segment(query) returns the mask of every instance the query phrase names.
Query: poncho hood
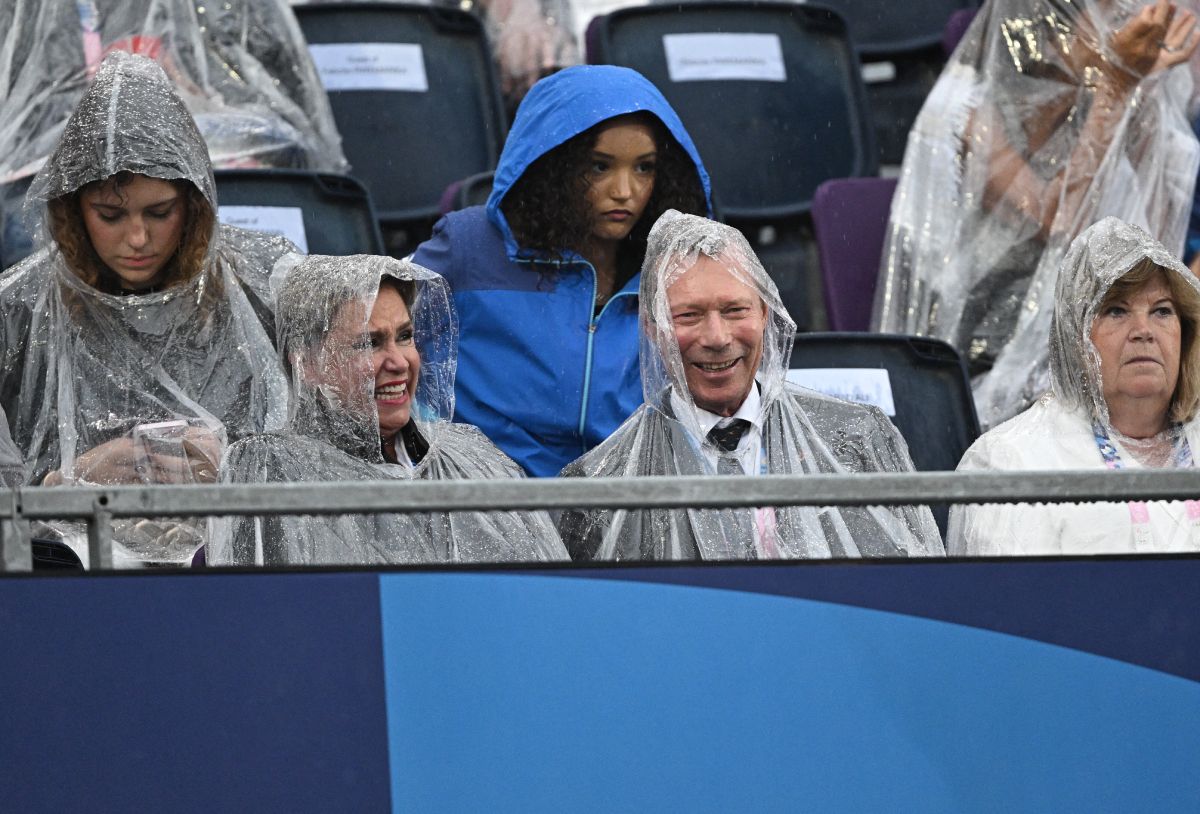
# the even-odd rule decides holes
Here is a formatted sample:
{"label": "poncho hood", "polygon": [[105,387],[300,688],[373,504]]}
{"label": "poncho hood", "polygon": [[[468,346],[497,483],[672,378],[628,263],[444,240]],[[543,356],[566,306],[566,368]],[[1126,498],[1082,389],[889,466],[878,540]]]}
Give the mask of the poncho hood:
{"label": "poncho hood", "polygon": [[1052,390],[1065,407],[1082,410],[1107,430],[1110,424],[1108,410],[1103,397],[1100,356],[1090,337],[1092,325],[1108,292],[1117,281],[1144,261],[1150,261],[1181,284],[1196,292],[1196,299],[1200,301],[1200,281],[1167,249],[1143,230],[1110,216],[1090,227],[1072,242],[1063,260],[1056,287],[1049,353]]}

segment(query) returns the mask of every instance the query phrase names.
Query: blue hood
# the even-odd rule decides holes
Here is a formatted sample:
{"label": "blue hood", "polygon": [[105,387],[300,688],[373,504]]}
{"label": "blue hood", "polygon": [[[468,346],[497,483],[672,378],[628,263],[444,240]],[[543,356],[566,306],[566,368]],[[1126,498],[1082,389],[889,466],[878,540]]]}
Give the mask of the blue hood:
{"label": "blue hood", "polygon": [[520,105],[500,157],[491,194],[486,205],[487,217],[503,234],[507,254],[512,260],[517,258],[519,247],[500,207],[501,200],[530,165],[542,155],[595,125],[612,117],[642,111],[654,114],[693,160],[702,184],[710,218],[712,214],[710,180],[692,140],[677,115],[659,90],[647,79],[632,69],[607,65],[585,65],[566,68],[536,83]]}

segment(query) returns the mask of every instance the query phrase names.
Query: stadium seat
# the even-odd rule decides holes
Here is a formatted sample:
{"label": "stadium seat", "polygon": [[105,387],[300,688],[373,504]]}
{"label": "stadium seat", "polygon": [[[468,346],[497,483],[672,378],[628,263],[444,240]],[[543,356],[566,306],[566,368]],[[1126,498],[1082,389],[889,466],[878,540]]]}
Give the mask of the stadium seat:
{"label": "stadium seat", "polygon": [[836,331],[869,331],[874,294],[891,203],[897,184],[895,179],[871,178],[852,178],[826,181],[818,189],[813,203],[812,216],[822,278],[827,318],[830,329]]}
{"label": "stadium seat", "polygon": [[941,44],[948,20],[957,11],[978,6],[977,0],[917,0],[905,3],[883,2],[876,0],[820,0],[825,4],[839,11],[847,21],[862,64],[868,102],[874,125],[881,164],[898,166],[902,161],[909,131],[926,97],[940,74],[946,58]]}
{"label": "stadium seat", "polygon": [[452,181],[495,168],[504,139],[506,122],[493,64],[482,24],[475,14],[452,8],[396,3],[332,3],[295,6],[294,10],[325,85],[352,172],[370,188],[380,221],[391,227],[437,217],[440,195]]}
{"label": "stadium seat", "polygon": [[22,212],[24,197],[33,179],[32,175],[0,187],[0,270],[9,268],[30,254],[33,249],[33,239],[26,229]]}
{"label": "stadium seat", "polygon": [[494,172],[480,173],[453,183],[443,192],[440,203],[440,215],[473,206],[486,204],[492,190],[494,178]]}
{"label": "stadium seat", "polygon": [[978,11],[975,7],[955,11],[947,21],[943,34],[942,43],[943,51],[947,59],[951,56],[966,32]]}
{"label": "stadium seat", "polygon": [[724,217],[731,221],[769,221],[806,214],[817,186],[829,177],[873,175],[876,169],[874,144],[856,58],[842,18],[827,9],[787,2],[723,2],[719,0],[623,8],[592,22],[590,62],[624,65],[638,70],[659,87],[687,126],[711,175]]}
{"label": "stadium seat", "polygon": [[[965,363],[955,349],[945,342],[933,338],[880,334],[848,333],[811,333],[796,336],[788,378],[802,385],[844,398],[875,404],[888,413],[907,443],[915,468],[923,471],[954,470],[966,449],[981,434]],[[944,534],[948,506],[931,506]]]}
{"label": "stadium seat", "polygon": [[219,170],[214,172],[221,220],[227,223],[285,234],[307,253],[336,255],[357,254],[382,254],[384,247],[370,195],[360,182],[348,176],[292,170]]}

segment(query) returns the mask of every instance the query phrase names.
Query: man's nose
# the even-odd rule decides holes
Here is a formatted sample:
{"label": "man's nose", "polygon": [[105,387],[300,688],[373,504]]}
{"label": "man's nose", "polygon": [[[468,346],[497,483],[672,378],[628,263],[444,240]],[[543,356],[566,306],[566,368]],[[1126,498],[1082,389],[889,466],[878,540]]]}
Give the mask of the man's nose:
{"label": "man's nose", "polygon": [[707,315],[702,325],[701,341],[705,347],[714,348],[725,348],[730,342],[730,334],[726,323],[719,312],[713,312]]}

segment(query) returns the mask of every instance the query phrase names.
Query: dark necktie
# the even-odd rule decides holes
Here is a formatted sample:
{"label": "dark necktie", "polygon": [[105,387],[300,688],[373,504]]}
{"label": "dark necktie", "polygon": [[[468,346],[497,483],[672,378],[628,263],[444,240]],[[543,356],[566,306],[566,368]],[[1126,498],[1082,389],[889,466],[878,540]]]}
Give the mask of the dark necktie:
{"label": "dark necktie", "polygon": [[[754,537],[752,511],[745,509],[724,509],[717,512],[725,543],[724,557],[736,559],[755,559]],[[717,475],[746,475],[745,471],[734,453],[742,437],[751,426],[749,420],[735,419],[724,427],[714,427],[708,434],[708,440],[718,448]]]}
{"label": "dark necktie", "polygon": [[729,453],[736,451],[742,437],[751,425],[749,421],[744,419],[735,419],[724,427],[716,426],[708,433],[708,440],[717,446],[722,452]]}

